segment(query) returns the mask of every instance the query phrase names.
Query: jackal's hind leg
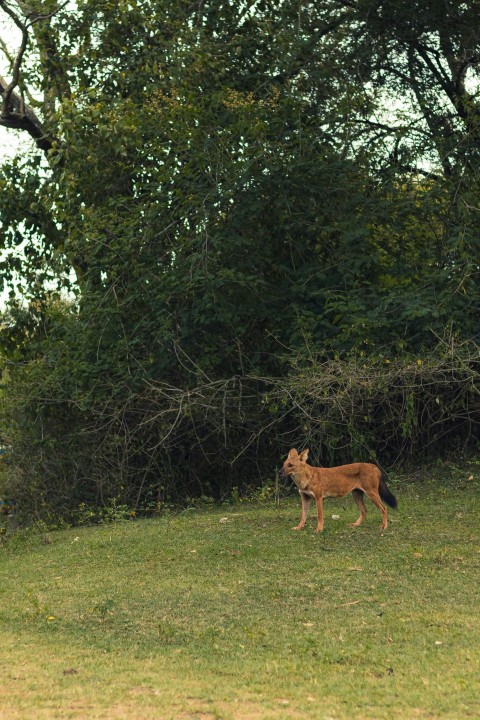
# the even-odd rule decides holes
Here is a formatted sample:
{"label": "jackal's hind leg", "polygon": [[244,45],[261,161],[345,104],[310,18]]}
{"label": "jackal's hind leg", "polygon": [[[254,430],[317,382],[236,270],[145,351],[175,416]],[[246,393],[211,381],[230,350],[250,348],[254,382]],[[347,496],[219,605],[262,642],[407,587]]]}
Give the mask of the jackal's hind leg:
{"label": "jackal's hind leg", "polygon": [[377,491],[368,491],[367,495],[378,508],[382,515],[382,523],[381,528],[386,529],[388,525],[388,516],[386,507],[383,504],[379,495]]}
{"label": "jackal's hind leg", "polygon": [[355,522],[351,524],[353,527],[357,527],[361,525],[361,524],[365,518],[367,511],[364,501],[363,496],[364,498],[364,491],[357,489],[352,490],[352,495],[358,507],[360,512],[360,516]]}

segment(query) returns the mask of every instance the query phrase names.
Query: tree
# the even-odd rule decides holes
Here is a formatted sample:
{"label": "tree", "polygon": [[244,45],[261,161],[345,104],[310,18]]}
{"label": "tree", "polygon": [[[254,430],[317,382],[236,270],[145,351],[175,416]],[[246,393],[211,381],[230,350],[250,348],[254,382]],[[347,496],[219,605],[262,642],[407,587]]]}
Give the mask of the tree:
{"label": "tree", "polygon": [[[320,2],[162,2],[87,0],[78,6],[0,1],[0,7],[18,28],[21,49],[9,54],[10,70],[0,85],[3,102],[0,123],[34,139],[34,149],[3,165],[0,175],[0,234],[4,250],[1,261],[5,280],[18,286],[22,301],[14,293],[1,335],[4,354],[22,364],[9,368],[11,386],[31,388],[25,400],[24,429],[40,416],[57,444],[57,457],[70,468],[54,473],[70,478],[72,464],[101,478],[111,472],[111,495],[120,474],[143,497],[157,468],[150,450],[157,443],[145,429],[152,417],[170,418],[175,406],[189,431],[161,435],[176,440],[176,467],[198,467],[196,488],[208,486],[211,458],[221,456],[227,464],[225,427],[199,418],[186,402],[152,410],[145,388],[176,388],[182,398],[205,381],[211,389],[238,377],[255,377],[257,398],[272,379],[285,378],[310,360],[370,356],[374,361],[430,351],[447,328],[462,341],[479,334],[478,303],[478,12],[475,4],[438,1],[408,3],[398,0],[324,0]],[[265,406],[258,400],[236,425],[229,442],[236,447],[251,433]],[[91,470],[92,446],[108,448],[108,461]],[[62,436],[57,419],[72,429]]]}

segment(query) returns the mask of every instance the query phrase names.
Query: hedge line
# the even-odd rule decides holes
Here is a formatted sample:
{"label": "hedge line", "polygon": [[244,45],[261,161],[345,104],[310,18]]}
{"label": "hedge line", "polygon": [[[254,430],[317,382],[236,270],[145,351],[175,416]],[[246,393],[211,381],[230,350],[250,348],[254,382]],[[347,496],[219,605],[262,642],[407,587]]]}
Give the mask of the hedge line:
{"label": "hedge line", "polygon": [[46,361],[11,372],[1,412],[2,437],[11,447],[6,491],[15,498],[21,517],[75,521],[80,508],[123,506],[141,512],[203,496],[221,500],[232,494],[274,482],[276,470],[290,447],[310,447],[313,464],[333,465],[356,460],[375,460],[388,469],[477,446],[480,426],[480,352],[474,343],[442,343],[426,358],[332,360],[292,369],[287,378],[245,376],[197,382],[183,388],[152,381],[134,393],[114,386],[97,401],[94,388],[88,397],[65,397],[61,381]]}

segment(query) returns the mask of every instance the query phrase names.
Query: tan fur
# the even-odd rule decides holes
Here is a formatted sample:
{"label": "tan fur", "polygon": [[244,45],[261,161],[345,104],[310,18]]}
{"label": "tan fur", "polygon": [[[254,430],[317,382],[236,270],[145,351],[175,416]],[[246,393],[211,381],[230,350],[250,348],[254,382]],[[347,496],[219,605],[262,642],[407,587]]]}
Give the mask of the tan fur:
{"label": "tan fur", "polygon": [[290,475],[298,488],[302,502],[302,512],[300,523],[292,529],[301,530],[305,526],[307,515],[312,499],[316,501],[318,519],[317,532],[321,532],[324,526],[323,497],[342,497],[351,492],[360,512],[359,518],[352,525],[358,527],[363,521],[367,513],[363,498],[365,493],[378,508],[382,515],[382,529],[386,529],[388,525],[387,510],[380,497],[380,484],[382,473],[378,467],[369,463],[356,463],[330,468],[313,467],[307,464],[308,448],[299,454],[296,449],[291,449],[281,471],[282,475]]}

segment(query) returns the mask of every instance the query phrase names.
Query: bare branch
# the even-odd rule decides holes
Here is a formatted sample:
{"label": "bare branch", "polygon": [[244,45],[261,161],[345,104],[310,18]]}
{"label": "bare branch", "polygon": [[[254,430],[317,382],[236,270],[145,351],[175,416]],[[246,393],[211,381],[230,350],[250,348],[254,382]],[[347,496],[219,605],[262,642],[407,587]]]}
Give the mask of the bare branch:
{"label": "bare branch", "polygon": [[[25,25],[22,29],[22,41],[13,64],[12,73],[12,78],[10,82],[3,90],[3,99],[0,117],[2,121],[8,119],[10,112],[10,101],[13,91],[19,85],[20,69],[23,58],[28,42],[28,31]],[[3,6],[3,0],[0,0],[0,6]]]}
{"label": "bare branch", "polygon": [[50,13],[43,15],[30,12],[26,14],[26,20],[22,19],[10,6],[5,0],[0,0],[0,8],[6,13],[21,32],[21,42],[15,58],[11,58],[5,45],[2,40],[2,49],[12,62],[12,74],[10,83],[0,76],[0,93],[2,100],[0,115],[0,125],[8,128],[26,130],[36,142],[38,147],[46,152],[53,147],[53,140],[47,137],[43,125],[32,109],[26,106],[23,96],[15,91],[20,82],[21,67],[29,39],[29,29],[38,22],[48,20],[66,6],[67,2],[65,2]]}
{"label": "bare branch", "polygon": [[11,55],[9,50],[6,44],[2,38],[0,36],[0,48],[4,54],[10,64],[13,64],[14,60],[13,56]]}
{"label": "bare branch", "polygon": [[[22,97],[11,89],[9,96],[9,101],[8,112],[6,116],[2,113],[0,116],[0,125],[12,129],[25,130],[36,142],[38,147],[46,152],[53,147],[53,139],[50,139],[46,133],[42,123],[38,117],[28,105],[26,105]],[[0,76],[0,94],[4,97],[5,93],[8,88],[8,84],[2,76]]]}

